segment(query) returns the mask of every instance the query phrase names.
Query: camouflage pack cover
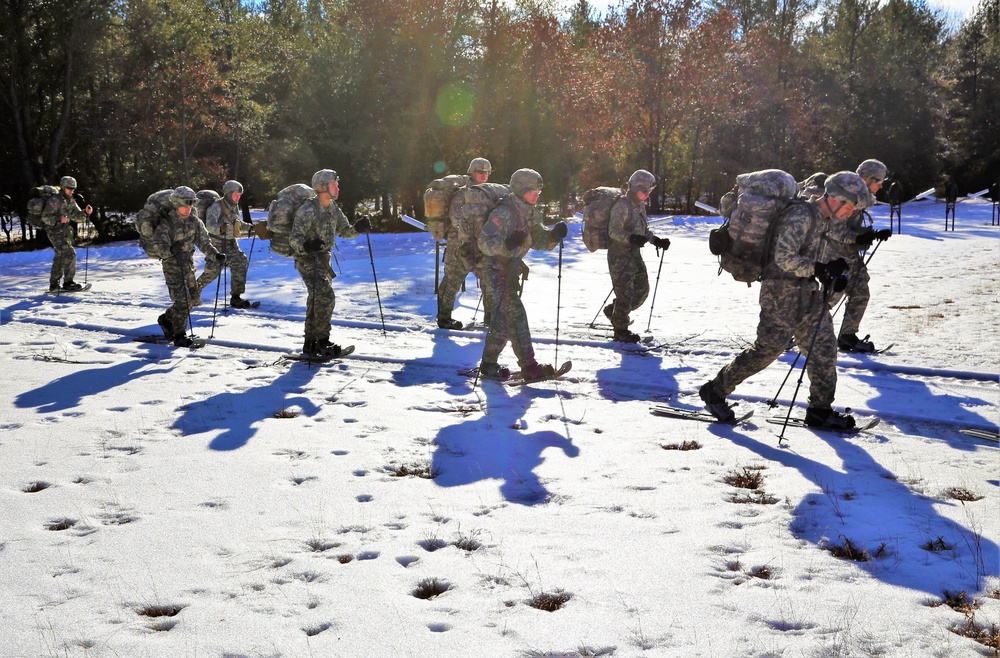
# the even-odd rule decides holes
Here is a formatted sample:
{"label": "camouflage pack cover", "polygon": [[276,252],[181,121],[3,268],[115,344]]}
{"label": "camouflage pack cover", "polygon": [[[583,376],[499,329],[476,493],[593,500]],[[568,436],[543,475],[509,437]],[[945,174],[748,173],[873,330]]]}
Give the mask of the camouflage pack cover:
{"label": "camouflage pack cover", "polygon": [[60,188],[50,185],[36,187],[31,189],[29,193],[29,200],[27,204],[27,215],[26,219],[29,225],[37,229],[44,229],[46,227],[42,220],[42,216],[45,204],[50,197],[60,193]]}
{"label": "camouflage pack cover", "polygon": [[221,195],[213,190],[207,189],[199,190],[196,194],[195,210],[199,219],[205,221],[209,207],[217,201],[221,199]]}
{"label": "camouflage pack cover", "polygon": [[598,187],[586,191],[582,197],[584,204],[583,215],[584,219],[583,236],[584,245],[592,252],[602,249],[607,249],[609,244],[608,227],[612,206],[624,195],[622,189],[610,187]]}
{"label": "camouflage pack cover", "polygon": [[424,211],[428,229],[437,240],[444,239],[451,225],[449,215],[452,201],[457,191],[469,184],[470,180],[468,176],[462,175],[449,175],[431,182],[424,194]]}
{"label": "camouflage pack cover", "polygon": [[140,245],[150,258],[158,259],[152,240],[153,235],[161,220],[168,216],[173,209],[170,196],[174,193],[174,189],[165,189],[154,193],[148,197],[146,202],[135,218],[135,223],[139,236]]}
{"label": "camouflage pack cover", "polygon": [[720,269],[729,272],[735,280],[749,284],[759,280],[771,256],[774,221],[797,196],[799,188],[793,176],[781,170],[769,169],[738,175],[735,188],[725,195],[720,203],[720,213],[727,219],[721,228],[711,231],[709,245],[711,252],[720,258]]}
{"label": "camouflage pack cover", "polygon": [[317,193],[311,186],[303,184],[293,184],[279,191],[276,199],[272,201],[268,209],[267,226],[271,234],[270,250],[279,255],[289,257],[293,256],[289,243],[289,239],[295,212],[303,203],[317,197]]}
{"label": "camouflage pack cover", "polygon": [[500,202],[504,198],[511,193],[511,188],[507,184],[491,183],[484,183],[461,188],[456,192],[452,201],[449,216],[451,225],[455,227],[456,238],[459,243],[477,242],[480,231],[487,219],[489,214]]}

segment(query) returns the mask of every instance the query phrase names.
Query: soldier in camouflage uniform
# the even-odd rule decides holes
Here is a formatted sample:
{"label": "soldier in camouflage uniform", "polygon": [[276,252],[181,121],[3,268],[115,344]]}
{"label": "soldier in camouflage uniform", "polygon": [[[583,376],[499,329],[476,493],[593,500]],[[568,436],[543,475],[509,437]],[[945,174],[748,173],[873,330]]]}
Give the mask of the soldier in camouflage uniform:
{"label": "soldier in camouflage uniform", "polygon": [[525,309],[517,293],[523,264],[522,259],[529,249],[550,250],[566,236],[568,228],[565,222],[559,222],[551,229],[545,229],[541,212],[536,208],[543,184],[541,175],[532,169],[518,169],[512,176],[510,183],[511,191],[490,214],[478,237],[478,246],[483,255],[482,272],[485,299],[490,306],[491,320],[485,341],[480,371],[483,378],[504,379],[510,374],[508,370],[499,366],[498,357],[509,341],[526,381],[537,381],[552,375],[554,368],[550,365],[539,365],[535,359]]}
{"label": "soldier in camouflage uniform", "polygon": [[[242,298],[246,285],[247,271],[249,263],[247,256],[241,249],[237,240],[239,227],[243,225],[240,215],[239,201],[243,191],[243,185],[234,179],[224,183],[222,197],[208,208],[204,222],[214,246],[227,257],[225,263],[231,270],[231,294],[230,305],[237,309],[249,308],[250,303]],[[202,291],[219,276],[223,265],[213,259],[207,259],[204,270],[197,282],[199,291]]]}
{"label": "soldier in camouflage uniform", "polygon": [[193,342],[186,334],[191,307],[200,304],[193,257],[195,245],[206,256],[206,260],[214,260],[218,263],[224,262],[227,257],[212,244],[206,227],[194,211],[196,196],[194,190],[186,186],[175,188],[169,199],[173,209],[159,223],[152,236],[152,255],[160,259],[168,291],[173,304],[165,313],[159,316],[158,322],[165,336],[172,339],[175,346],[189,347]]}
{"label": "soldier in camouflage uniform", "polygon": [[66,176],[60,180],[60,194],[50,196],[46,201],[42,213],[42,221],[55,253],[50,274],[50,292],[65,291],[69,292],[81,290],[83,286],[74,281],[77,260],[74,246],[75,228],[73,224],[84,222],[94,209],[88,204],[85,209],[81,209],[73,198],[73,194],[78,185],[74,177]]}
{"label": "soldier in camouflage uniform", "polygon": [[[854,417],[832,410],[837,380],[836,365],[837,347],[828,300],[828,291],[840,283],[849,266],[843,258],[824,260],[824,236],[830,229],[844,223],[859,205],[867,202],[868,188],[859,176],[851,172],[841,172],[827,178],[824,195],[819,199],[789,205],[778,218],[772,259],[764,270],[759,298],[761,308],[756,341],[701,387],[699,393],[709,411],[722,422],[732,422],[735,415],[725,399],[741,382],[765,368],[782,353],[793,336],[806,357],[810,384],[810,392],[806,423],[812,426],[846,430],[855,426]],[[822,282],[824,291],[820,290],[817,279]]]}
{"label": "soldier in camouflage uniform", "polygon": [[831,258],[844,258],[850,266],[848,284],[842,295],[834,295],[830,301],[832,306],[838,304],[842,296],[846,298],[844,316],[838,336],[838,349],[853,352],[871,352],[875,349],[873,343],[864,339],[859,339],[857,334],[870,298],[869,282],[870,278],[862,253],[870,247],[875,239],[885,240],[892,236],[891,229],[876,230],[867,224],[865,209],[875,205],[875,194],[881,187],[887,173],[886,165],[877,160],[869,159],[860,164],[856,173],[865,181],[869,194],[850,218],[832,229],[826,237]]}
{"label": "soldier in camouflage uniform", "polygon": [[295,211],[289,241],[296,267],[308,290],[303,350],[303,354],[325,358],[340,356],[341,347],[330,341],[331,320],[336,298],[331,282],[336,276],[331,264],[331,251],[336,245],[336,237],[355,238],[371,229],[368,217],[362,217],[352,226],[334,200],[339,196],[339,177],[334,170],[324,169],[315,173],[312,178],[312,186],[318,195],[306,201]]}
{"label": "soldier in camouflage uniform", "polygon": [[[447,235],[447,245],[444,256],[444,271],[438,287],[438,299],[437,322],[439,328],[459,330],[463,327],[461,322],[451,318],[457,296],[463,283],[470,272],[477,270],[476,263],[479,254],[478,245],[472,240],[464,240],[453,221]],[[466,186],[487,183],[491,172],[491,163],[486,159],[477,157],[472,160],[468,169]],[[456,194],[453,201],[461,196]]]}
{"label": "soldier in camouflage uniform", "polygon": [[628,330],[630,323],[629,314],[643,304],[649,293],[649,284],[647,270],[640,251],[648,241],[658,249],[668,249],[670,244],[669,239],[655,236],[649,229],[647,223],[646,202],[656,184],[656,177],[646,170],[636,170],[628,180],[628,191],[611,207],[608,228],[608,266],[616,297],[603,311],[614,327],[614,340],[629,343],[638,343],[641,337]]}

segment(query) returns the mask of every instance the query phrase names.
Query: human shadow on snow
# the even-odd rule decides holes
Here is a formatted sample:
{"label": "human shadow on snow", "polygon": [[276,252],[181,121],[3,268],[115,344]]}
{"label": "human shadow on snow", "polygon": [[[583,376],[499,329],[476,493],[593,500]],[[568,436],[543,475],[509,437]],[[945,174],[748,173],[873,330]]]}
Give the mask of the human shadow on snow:
{"label": "human shadow on snow", "polygon": [[[832,447],[842,462],[843,472],[784,448],[764,444],[730,427],[713,426],[711,432],[768,460],[796,470],[820,490],[804,497],[795,507],[790,528],[793,535],[821,547],[831,544],[843,544],[845,539],[874,556],[870,562],[854,564],[882,582],[924,592],[937,598],[945,591],[979,591],[985,577],[998,575],[1000,551],[995,543],[976,534],[975,513],[988,514],[987,507],[968,507],[971,529],[941,515],[935,507],[957,505],[952,501],[936,500],[911,490],[890,471],[877,462],[860,446],[842,437],[817,433],[797,432],[789,441],[822,440]],[[952,548],[933,553],[921,547],[940,540]],[[780,497],[780,492],[768,491],[773,495]]]}
{"label": "human shadow on snow", "polygon": [[438,473],[434,481],[437,486],[452,487],[467,485],[480,481],[501,480],[500,491],[506,501],[527,506],[549,502],[554,495],[534,471],[544,462],[543,452],[549,448],[557,448],[570,458],[578,456],[579,448],[573,444],[571,439],[551,430],[531,432],[529,428],[515,429],[515,425],[524,427],[522,416],[526,406],[519,403],[518,398],[558,395],[550,390],[526,389],[512,397],[509,392],[510,387],[497,382],[488,381],[481,384],[487,399],[487,413],[478,418],[442,428],[433,442],[435,450],[432,460],[432,469]]}
{"label": "human shadow on snow", "polygon": [[[183,405],[180,409],[182,413],[170,427],[188,436],[225,428],[224,431],[211,440],[208,447],[213,450],[228,451],[242,448],[256,433],[260,423],[265,420],[275,418],[275,414],[292,406],[299,407],[302,416],[314,416],[320,408],[305,395],[306,386],[322,368],[301,362],[290,364],[287,371],[276,378],[254,388],[240,391],[229,391]],[[296,422],[291,419],[287,420],[281,419],[274,422]]]}

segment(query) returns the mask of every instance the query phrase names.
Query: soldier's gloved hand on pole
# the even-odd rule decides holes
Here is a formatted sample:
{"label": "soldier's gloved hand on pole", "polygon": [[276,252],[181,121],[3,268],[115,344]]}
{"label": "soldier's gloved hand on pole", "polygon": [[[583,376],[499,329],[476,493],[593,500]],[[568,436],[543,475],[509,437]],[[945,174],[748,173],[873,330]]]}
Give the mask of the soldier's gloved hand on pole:
{"label": "soldier's gloved hand on pole", "polygon": [[855,239],[856,244],[867,249],[873,242],[876,236],[876,232],[871,228],[866,228],[857,235]]}
{"label": "soldier's gloved hand on pole", "polygon": [[174,241],[170,247],[170,251],[172,255],[177,255],[184,252],[184,246],[183,242],[179,241]]}
{"label": "soldier's gloved hand on pole", "polygon": [[647,240],[646,236],[637,234],[631,234],[629,237],[629,243],[634,246],[638,247],[642,247],[646,244]]}
{"label": "soldier's gloved hand on pole", "polygon": [[316,238],[312,238],[304,241],[303,244],[303,250],[308,253],[312,253],[320,251],[323,247],[323,243],[320,239]]}
{"label": "soldier's gloved hand on pole", "polygon": [[558,241],[560,241],[565,238],[568,233],[568,227],[565,221],[557,222],[548,233]]}
{"label": "soldier's gloved hand on pole", "polygon": [[889,239],[892,234],[892,229],[886,228],[874,232],[874,238],[880,241],[884,241]]}
{"label": "soldier's gloved hand on pole", "polygon": [[669,249],[671,243],[669,239],[665,237],[654,237],[651,241],[654,247],[665,250]]}
{"label": "soldier's gloved hand on pole", "polygon": [[224,263],[227,259],[226,254],[221,252],[217,252],[214,256],[215,260],[220,263]]}
{"label": "soldier's gloved hand on pole", "polygon": [[353,226],[354,229],[360,233],[369,233],[372,227],[369,215],[366,214],[359,217]]}
{"label": "soldier's gloved hand on pole", "polygon": [[526,242],[528,236],[526,231],[522,230],[518,230],[510,234],[504,241],[505,247],[509,250],[514,250],[520,247]]}
{"label": "soldier's gloved hand on pole", "polygon": [[815,263],[814,268],[814,273],[817,279],[825,286],[829,285],[839,278],[849,270],[849,266],[844,258],[839,258],[827,263]]}

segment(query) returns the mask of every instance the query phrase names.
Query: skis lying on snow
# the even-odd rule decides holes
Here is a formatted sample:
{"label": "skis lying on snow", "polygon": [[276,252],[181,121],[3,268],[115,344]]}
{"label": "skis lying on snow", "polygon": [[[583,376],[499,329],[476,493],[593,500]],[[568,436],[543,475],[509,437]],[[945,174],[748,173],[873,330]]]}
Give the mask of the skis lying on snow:
{"label": "skis lying on snow", "polygon": [[972,428],[959,429],[959,432],[964,435],[989,441],[1000,443],[1000,432],[982,429]]}
{"label": "skis lying on snow", "polygon": [[75,294],[85,292],[91,290],[93,283],[87,283],[77,290],[67,290],[60,288],[58,291],[46,290],[44,294],[55,297],[64,296],[71,296]]}
{"label": "skis lying on snow", "polygon": [[[533,380],[530,382],[526,382],[523,377],[521,372],[512,372],[506,379],[500,380],[505,384],[511,386],[521,386],[530,383],[534,383],[538,381],[547,381],[560,378],[571,370],[573,364],[569,361],[565,361],[551,376],[538,380]],[[476,378],[479,374],[479,367],[458,369],[457,373],[462,376]],[[499,381],[490,379],[486,381]]]}
{"label": "skis lying on snow", "polygon": [[736,417],[733,421],[725,422],[721,421],[711,414],[707,412],[664,405],[656,405],[650,408],[650,412],[654,415],[675,418],[695,420],[711,423],[718,423],[734,425],[738,425],[744,422],[754,415],[753,409],[742,415]]}
{"label": "skis lying on snow", "polygon": [[356,350],[354,345],[343,346],[339,355],[335,356],[324,356],[312,355],[301,353],[290,353],[282,356],[280,360],[304,362],[319,364],[330,363],[338,360],[351,354]]}
{"label": "skis lying on snow", "polygon": [[[138,342],[162,345],[173,345],[173,339],[167,338],[162,335],[153,334],[135,337],[133,339],[134,342]],[[199,338],[191,338],[192,342],[188,349],[200,349],[206,345],[206,340]]]}
{"label": "skis lying on snow", "polygon": [[[804,418],[791,417],[787,419],[787,425],[791,427],[797,427],[814,430],[835,432],[843,434],[855,434],[872,429],[881,423],[881,419],[874,417],[861,424],[849,429],[841,429],[807,425]],[[770,417],[766,419],[767,422],[778,425],[786,425],[786,418],[782,416],[777,417]]]}

